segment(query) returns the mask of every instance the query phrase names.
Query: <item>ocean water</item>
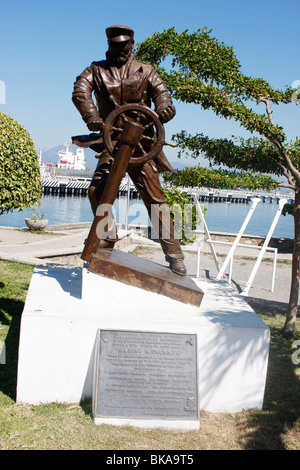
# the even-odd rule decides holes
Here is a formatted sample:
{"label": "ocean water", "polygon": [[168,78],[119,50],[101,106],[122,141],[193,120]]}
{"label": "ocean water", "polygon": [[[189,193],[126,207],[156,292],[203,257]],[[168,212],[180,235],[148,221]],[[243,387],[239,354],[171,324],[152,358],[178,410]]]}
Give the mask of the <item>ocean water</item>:
{"label": "ocean water", "polygon": [[[87,196],[69,196],[43,195],[40,206],[40,211],[44,213],[44,217],[48,219],[50,224],[89,222],[93,221],[93,216]],[[216,202],[205,202],[200,204],[206,209],[205,218],[209,231],[213,231],[231,233],[238,233],[250,209],[252,204]],[[246,228],[244,234],[266,236],[269,230],[278,209],[278,205],[275,201],[271,203],[261,201],[257,206]],[[131,199],[129,204],[128,213],[128,222],[137,225],[149,225],[149,220],[147,212],[142,201],[138,199]],[[25,218],[32,216],[32,209],[25,209],[20,212],[14,211],[8,214],[4,214],[0,216],[0,226],[4,226],[20,228],[25,227]],[[294,221],[291,215],[283,216],[281,215],[273,233],[273,237],[294,238]],[[126,217],[127,197],[119,197],[115,202],[113,210],[115,218],[118,223],[126,223]]]}

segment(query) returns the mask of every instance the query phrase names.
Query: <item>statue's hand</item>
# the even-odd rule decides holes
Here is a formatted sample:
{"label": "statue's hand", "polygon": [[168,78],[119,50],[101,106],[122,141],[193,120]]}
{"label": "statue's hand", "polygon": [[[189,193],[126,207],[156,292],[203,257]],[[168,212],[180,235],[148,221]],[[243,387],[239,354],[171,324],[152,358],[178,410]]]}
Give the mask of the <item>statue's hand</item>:
{"label": "statue's hand", "polygon": [[87,122],[87,126],[90,131],[102,131],[104,126],[103,121],[101,118],[97,119],[94,118],[94,119]]}
{"label": "statue's hand", "polygon": [[160,120],[162,123],[166,123],[172,119],[175,116],[176,112],[175,108],[173,105],[169,105],[165,107],[167,108],[161,109],[163,110],[158,111],[158,113]]}

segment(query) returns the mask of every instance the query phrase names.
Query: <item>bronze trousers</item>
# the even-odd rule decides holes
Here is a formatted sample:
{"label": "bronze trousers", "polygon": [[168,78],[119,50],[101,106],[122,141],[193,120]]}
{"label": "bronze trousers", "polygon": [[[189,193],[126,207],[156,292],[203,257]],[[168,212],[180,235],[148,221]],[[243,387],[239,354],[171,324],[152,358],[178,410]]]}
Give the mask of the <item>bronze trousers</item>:
{"label": "bronze trousers", "polygon": [[[137,166],[128,165],[128,173],[144,203],[150,218],[153,227],[159,240],[167,261],[171,259],[185,259],[182,252],[179,239],[176,233],[171,219],[170,214],[159,179],[159,174],[153,161]],[[102,154],[100,158],[92,179],[88,194],[94,216],[101,201],[101,197],[106,183],[107,178],[113,162],[113,158],[107,154]],[[111,230],[111,232],[116,232],[116,230]]]}

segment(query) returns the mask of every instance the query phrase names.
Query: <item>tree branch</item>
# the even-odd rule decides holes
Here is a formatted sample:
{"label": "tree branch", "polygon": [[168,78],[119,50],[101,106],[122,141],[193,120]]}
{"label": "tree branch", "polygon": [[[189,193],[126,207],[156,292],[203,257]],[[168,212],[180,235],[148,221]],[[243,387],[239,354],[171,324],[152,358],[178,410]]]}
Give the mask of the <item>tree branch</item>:
{"label": "tree branch", "polygon": [[264,97],[265,98],[261,98],[261,102],[265,103],[266,108],[266,112],[268,117],[269,122],[273,124],[273,112],[271,110],[271,105],[269,99]]}
{"label": "tree branch", "polygon": [[287,174],[292,175],[292,176],[295,180],[298,187],[300,186],[300,172],[296,169],[291,160],[285,151],[281,143],[276,140],[274,140],[274,144],[277,148],[281,157],[282,157],[285,162],[285,166],[279,162],[278,163],[284,170],[285,168],[285,175],[289,181],[290,183],[290,175],[288,178]]}
{"label": "tree branch", "polygon": [[296,186],[294,184],[280,183],[279,182],[278,187],[283,188],[291,189],[292,190],[296,191]]}

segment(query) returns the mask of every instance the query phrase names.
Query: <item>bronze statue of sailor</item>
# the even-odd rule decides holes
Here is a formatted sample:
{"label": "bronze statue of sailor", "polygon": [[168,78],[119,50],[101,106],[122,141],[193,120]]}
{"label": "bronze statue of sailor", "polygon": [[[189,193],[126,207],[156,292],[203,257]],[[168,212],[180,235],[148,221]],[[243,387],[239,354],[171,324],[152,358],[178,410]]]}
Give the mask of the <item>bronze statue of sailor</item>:
{"label": "bronze statue of sailor", "polygon": [[[76,78],[72,99],[92,135],[73,137],[73,142],[80,146],[92,148],[97,153],[98,163],[89,188],[89,197],[94,216],[96,216],[98,207],[103,202],[104,192],[113,181],[109,177],[115,162],[117,152],[121,150],[122,144],[130,147],[131,131],[127,132],[127,137],[122,136],[124,122],[130,123],[139,121],[143,127],[131,150],[131,154],[126,161],[126,165],[114,170],[123,177],[126,170],[146,206],[152,224],[154,211],[159,208],[158,237],[167,262],[174,273],[185,276],[186,270],[179,239],[174,229],[159,178],[159,172],[173,171],[162,149],[163,143],[160,138],[159,145],[155,147],[155,140],[163,131],[163,125],[172,119],[176,112],[167,88],[156,70],[150,65],[137,60],[133,52],[134,42],[134,31],[126,25],[114,25],[106,29],[108,48],[105,60],[93,62]],[[115,226],[110,226],[104,238],[98,239],[98,248],[112,249],[117,239]],[[113,196],[105,200],[113,202]],[[151,111],[151,102],[155,107]],[[153,146],[159,150],[154,152]],[[83,259],[89,259],[87,254]]]}

